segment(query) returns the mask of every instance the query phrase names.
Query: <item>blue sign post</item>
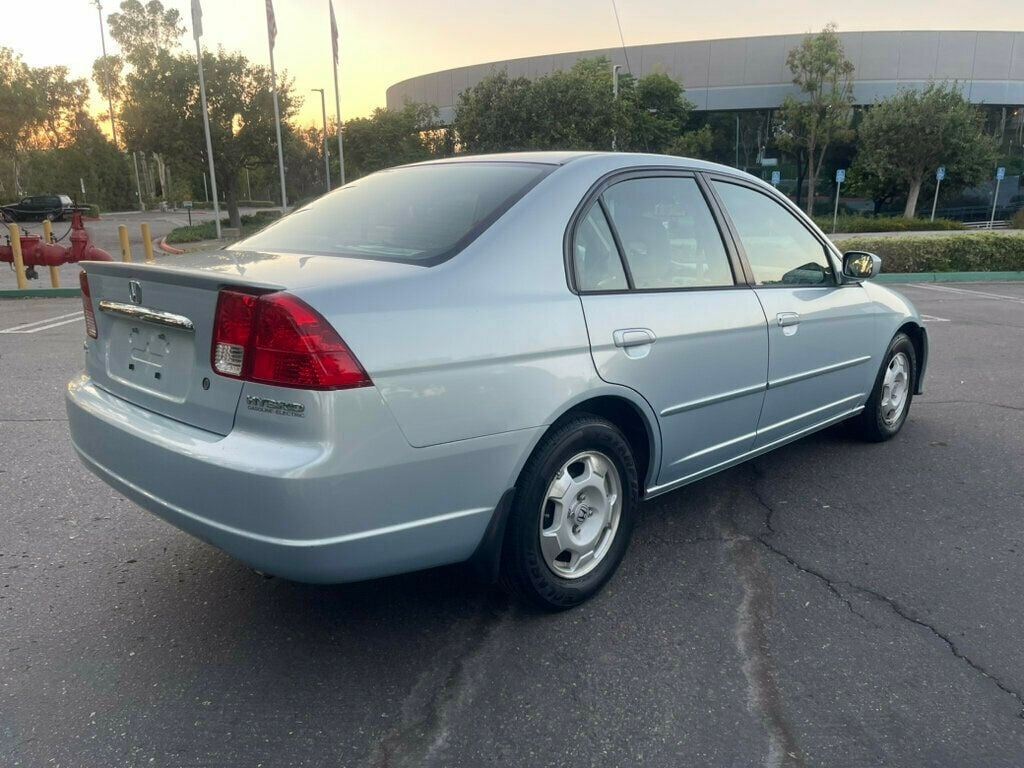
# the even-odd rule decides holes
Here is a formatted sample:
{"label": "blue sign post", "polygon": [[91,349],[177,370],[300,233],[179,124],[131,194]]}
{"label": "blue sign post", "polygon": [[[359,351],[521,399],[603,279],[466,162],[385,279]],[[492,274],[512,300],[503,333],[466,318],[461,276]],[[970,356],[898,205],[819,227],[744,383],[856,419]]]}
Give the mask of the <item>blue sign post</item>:
{"label": "blue sign post", "polygon": [[836,182],[836,195],[834,208],[833,225],[832,233],[835,234],[836,230],[839,200],[841,185],[845,182],[846,176],[846,169],[837,169],[835,178]]}
{"label": "blue sign post", "polygon": [[1005,177],[1005,167],[1001,166],[997,168],[996,175],[996,184],[993,199],[993,205],[989,225],[989,229],[993,228],[995,215],[997,206],[1001,182]]}
{"label": "blue sign post", "polygon": [[781,180],[781,174],[779,170],[773,170],[771,176],[771,182],[772,186],[777,188]]}
{"label": "blue sign post", "polygon": [[939,166],[936,172],[936,187],[933,202],[933,204],[930,221],[934,221],[935,217],[938,196],[941,183],[944,179],[946,174],[945,166]]}

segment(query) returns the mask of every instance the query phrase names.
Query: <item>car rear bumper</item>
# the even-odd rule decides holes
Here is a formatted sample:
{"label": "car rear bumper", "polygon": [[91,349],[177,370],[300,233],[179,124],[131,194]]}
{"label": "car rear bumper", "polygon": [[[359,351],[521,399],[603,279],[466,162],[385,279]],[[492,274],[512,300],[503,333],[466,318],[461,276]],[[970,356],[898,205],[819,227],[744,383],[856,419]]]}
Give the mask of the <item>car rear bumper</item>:
{"label": "car rear bumper", "polygon": [[125,496],[174,525],[262,571],[298,581],[330,583],[366,579],[466,560],[472,555],[483,536],[494,509],[532,439],[533,429],[419,449],[408,446],[374,388],[327,393],[323,416],[330,432],[319,439],[282,439],[279,434],[248,431],[238,424],[226,437],[207,432],[142,409],[97,387],[86,375],[69,383],[66,397],[72,443],[86,466]]}

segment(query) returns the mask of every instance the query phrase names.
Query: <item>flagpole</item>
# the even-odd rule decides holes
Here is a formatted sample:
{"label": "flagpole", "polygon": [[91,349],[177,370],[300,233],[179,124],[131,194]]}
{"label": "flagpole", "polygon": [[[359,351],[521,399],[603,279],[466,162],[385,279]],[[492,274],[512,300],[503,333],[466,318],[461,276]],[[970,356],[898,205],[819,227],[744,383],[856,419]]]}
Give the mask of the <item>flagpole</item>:
{"label": "flagpole", "polygon": [[271,33],[270,26],[272,10],[271,0],[267,0],[268,20],[268,42],[272,83],[272,89],[274,113],[278,155],[282,205],[282,210],[286,212],[288,206],[285,179],[280,115],[276,83],[276,72],[274,60],[274,37]]}
{"label": "flagpole", "polygon": [[201,46],[200,42],[201,28],[193,30],[195,33],[198,69],[206,146],[212,193],[216,236],[219,241],[221,237],[221,222],[218,196],[211,137],[203,67]]}
{"label": "flagpole", "polygon": [[338,78],[339,57],[338,52],[339,47],[337,26],[334,14],[333,4],[329,1],[333,55],[333,63],[334,89],[336,105],[336,123],[340,171],[340,185],[344,187],[345,179],[342,122],[340,107],[339,85]]}

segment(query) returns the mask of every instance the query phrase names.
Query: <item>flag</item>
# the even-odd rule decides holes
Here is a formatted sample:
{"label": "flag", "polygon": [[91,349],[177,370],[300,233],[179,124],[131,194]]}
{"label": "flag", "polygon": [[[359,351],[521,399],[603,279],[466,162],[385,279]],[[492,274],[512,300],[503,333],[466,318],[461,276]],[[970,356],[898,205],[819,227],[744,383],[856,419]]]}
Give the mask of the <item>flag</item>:
{"label": "flag", "polygon": [[330,27],[332,39],[333,60],[336,68],[339,61],[339,34],[334,12],[332,0],[329,0],[330,20]]}
{"label": "flag", "polygon": [[272,0],[266,0],[266,12],[268,32],[268,36],[271,49],[273,49],[276,40],[277,28],[272,2]]}
{"label": "flag", "polygon": [[198,40],[203,35],[202,23],[202,10],[199,0],[192,0],[191,5],[192,22],[194,39]]}

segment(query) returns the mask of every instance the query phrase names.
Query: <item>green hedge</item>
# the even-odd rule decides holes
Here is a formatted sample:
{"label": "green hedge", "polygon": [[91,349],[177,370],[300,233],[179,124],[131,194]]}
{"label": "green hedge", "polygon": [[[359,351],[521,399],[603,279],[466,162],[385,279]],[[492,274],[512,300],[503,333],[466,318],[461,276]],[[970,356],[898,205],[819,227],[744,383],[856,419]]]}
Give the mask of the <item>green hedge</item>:
{"label": "green hedge", "polygon": [[1004,235],[989,233],[974,233],[951,236],[871,238],[852,238],[839,241],[836,245],[843,251],[863,250],[874,253],[882,258],[882,273],[1018,271],[1024,270],[1024,236]]}
{"label": "green hedge", "polygon": [[[213,221],[208,221],[200,224],[175,228],[166,237],[166,242],[170,244],[177,244],[216,239],[216,229]],[[245,237],[254,233],[281,216],[281,212],[276,210],[267,210],[241,216],[241,236]],[[221,227],[230,227],[229,219],[225,218],[221,220]]]}
{"label": "green hedge", "polygon": [[[873,217],[853,215],[842,215],[837,218],[835,232],[840,233],[897,232],[910,231],[937,231],[962,230],[966,228],[962,222],[946,219],[937,219],[933,221],[921,218],[907,219],[900,217]],[[831,233],[833,224],[831,217],[816,216],[814,220],[824,232]]]}

